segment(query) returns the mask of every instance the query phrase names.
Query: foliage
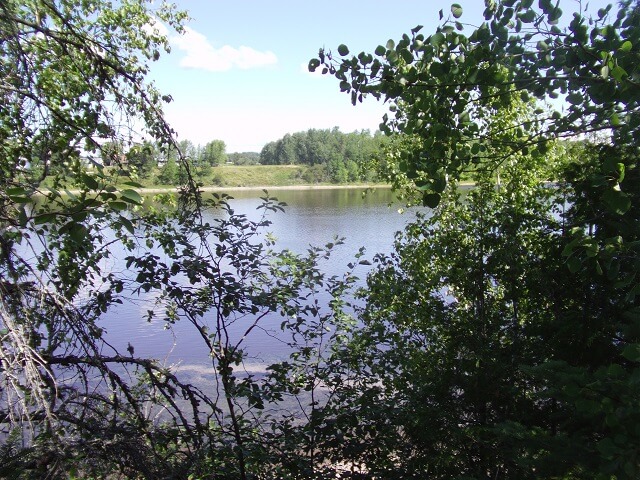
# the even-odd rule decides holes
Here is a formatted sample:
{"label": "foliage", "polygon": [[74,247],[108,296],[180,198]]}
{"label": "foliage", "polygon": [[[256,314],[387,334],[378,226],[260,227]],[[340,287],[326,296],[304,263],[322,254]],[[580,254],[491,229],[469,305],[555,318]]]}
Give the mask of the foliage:
{"label": "foliage", "polygon": [[326,182],[339,183],[356,182],[371,178],[371,173],[370,165],[377,156],[381,155],[381,148],[384,142],[383,138],[379,135],[371,136],[368,131],[354,132],[345,134],[335,128],[331,130],[319,130],[311,129],[306,132],[300,132],[286,135],[280,140],[266,144],[260,154],[260,163],[264,165],[307,165],[311,167],[307,174],[307,181],[314,183],[322,183]]}
{"label": "foliage", "polygon": [[[130,185],[117,191],[97,159],[103,157],[124,168],[118,147],[134,135],[137,126],[165,146],[171,142],[171,131],[161,116],[162,104],[166,99],[144,80],[150,64],[169,45],[152,25],[159,20],[179,30],[184,16],[168,4],[160,4],[152,14],[141,1],[123,2],[115,6],[99,1],[7,2],[0,5],[0,68],[2,72],[0,122],[2,133],[0,168],[0,298],[2,383],[2,432],[22,447],[17,454],[2,459],[4,472],[13,476],[55,476],[77,462],[97,471],[109,467],[125,471],[136,463],[144,470],[156,453],[144,437],[146,424],[141,401],[136,400],[121,365],[156,375],[162,369],[148,360],[127,357],[109,347],[97,319],[118,300],[124,280],[102,267],[114,244],[133,245],[129,239],[139,221],[135,208],[143,201]],[[64,181],[77,192],[61,192]],[[132,451],[130,443],[140,443],[141,447]],[[118,460],[99,462],[111,455]],[[133,125],[135,118],[143,120],[142,125]],[[40,188],[45,179],[51,188]]]}
{"label": "foliage", "polygon": [[126,154],[126,158],[127,166],[131,169],[135,169],[136,174],[142,177],[149,177],[155,167],[156,167],[158,154],[156,147],[152,143],[147,141],[137,145],[132,146]]}
{"label": "foliage", "polygon": [[[282,432],[266,443],[263,438],[278,432],[280,419],[263,413],[265,406],[299,394],[288,385],[261,381],[243,371],[243,339],[268,315],[283,315],[284,327],[317,343],[291,364],[302,372],[320,363],[328,338],[349,327],[337,301],[324,312],[305,303],[326,287],[337,296],[351,284],[353,279],[326,279],[315,264],[330,253],[331,247],[311,251],[307,257],[272,251],[262,240],[268,219],[253,221],[233,212],[225,197],[205,202],[194,184],[187,144],[177,145],[161,114],[165,100],[145,79],[149,66],[169,44],[153,25],[160,21],[180,31],[185,15],[164,2],[150,10],[146,1],[134,0],[113,3],[100,0],[9,2],[0,3],[1,136],[0,183],[0,428],[4,443],[0,450],[0,476],[12,478],[185,478],[189,477],[246,478],[278,468],[288,456],[297,465],[299,453]],[[158,298],[149,318],[170,325],[178,320],[194,327],[211,354],[210,384],[194,386],[162,363],[137,355],[135,338],[128,346],[112,345],[107,336],[104,315],[126,300]],[[147,203],[140,195],[134,177],[147,171],[152,144],[183,183],[177,197],[162,195]],[[283,206],[265,196],[264,212],[281,211]],[[215,222],[204,222],[202,212],[211,207],[220,214]],[[125,252],[127,270],[111,268],[120,252]],[[241,335],[232,338],[230,326],[242,326]],[[327,333],[326,323],[345,325]],[[317,381],[304,393],[321,389]]]}
{"label": "foliage", "polygon": [[[598,198],[580,199],[585,185],[577,181],[561,195],[539,183],[539,169],[524,161],[501,171],[503,181],[497,190],[491,177],[483,179],[459,201],[460,193],[450,189],[433,215],[411,224],[397,239],[395,255],[380,258],[363,294],[366,301],[360,317],[363,325],[343,353],[342,361],[354,369],[326,410],[326,422],[336,423],[326,441],[338,430],[344,440],[332,449],[335,459],[362,464],[369,475],[390,478],[503,478],[593,478],[597,476],[635,477],[634,453],[621,445],[638,445],[637,432],[621,425],[635,425],[637,408],[637,369],[629,361],[630,346],[636,341],[637,305],[612,298],[616,290],[611,280],[587,271],[571,276],[559,259],[566,244],[567,225],[587,225],[592,219],[579,218],[578,211],[591,211]],[[561,213],[566,201],[580,206]],[[612,221],[611,215],[603,215],[603,222]],[[622,342],[620,332],[629,332]],[[587,172],[580,166],[582,180]]]}
{"label": "foliage", "polygon": [[[368,282],[361,317],[363,325],[344,353],[346,362],[358,369],[345,390],[337,397],[333,409],[347,422],[339,427],[347,438],[349,461],[362,461],[370,475],[386,478],[492,478],[534,478],[530,465],[526,465],[522,441],[509,435],[513,431],[530,432],[540,430],[549,419],[550,408],[544,403],[538,404],[534,392],[545,384],[523,368],[531,362],[542,362],[548,353],[542,332],[553,310],[547,298],[556,286],[548,281],[557,265],[544,262],[552,258],[560,224],[553,217],[550,191],[539,184],[534,168],[513,167],[498,190],[490,178],[480,179],[476,188],[465,193],[464,202],[459,201],[460,191],[446,190],[446,199],[433,214],[409,225],[396,241],[395,253],[389,257],[379,256]],[[366,443],[377,447],[367,454],[356,447],[363,435],[369,437]],[[355,425],[348,422],[351,417],[359,418]]]}
{"label": "foliage", "polygon": [[[347,432],[345,446],[335,449],[337,458],[361,459],[368,474],[388,478],[573,478],[636,478],[640,469],[637,426],[638,398],[638,270],[637,163],[640,117],[638,113],[638,56],[640,11],[637,2],[622,1],[616,14],[609,6],[592,15],[579,11],[566,23],[557,1],[486,1],[485,22],[466,35],[460,5],[451,6],[451,16],[431,35],[422,35],[420,26],[370,53],[351,56],[347,46],[338,46],[337,55],[324,50],[308,66],[334,75],[355,104],[369,95],[390,103],[391,116],[385,116],[380,129],[398,135],[386,172],[394,182],[436,209],[433,217],[408,227],[393,258],[380,258],[378,269],[370,279],[362,318],[366,325],[345,352],[345,360],[359,370],[328,412],[328,420],[346,419],[332,431]],[[452,196],[450,188],[465,175],[480,182],[463,202]],[[362,456],[363,436],[380,447]],[[556,179],[555,189],[546,191],[540,181]],[[561,211],[553,212],[550,201],[555,199]]]}
{"label": "foliage", "polygon": [[225,152],[226,148],[225,143],[221,140],[213,140],[205,145],[200,152],[198,161],[203,164],[207,164],[211,166],[214,166],[226,163],[227,157]]}
{"label": "foliage", "polygon": [[234,152],[227,155],[228,160],[231,164],[238,165],[256,165],[260,163],[260,154],[257,152]]}
{"label": "foliage", "polygon": [[[418,179],[422,172],[436,183],[424,191],[430,195],[442,193],[447,177],[457,178],[466,168],[479,164],[491,169],[513,153],[534,150],[545,155],[550,138],[574,136],[596,131],[610,131],[617,143],[626,144],[637,142],[640,123],[638,119],[638,14],[636,5],[630,1],[623,2],[615,19],[610,18],[611,8],[601,9],[594,18],[577,11],[565,30],[557,27],[563,14],[559,6],[548,0],[541,1],[536,8],[530,0],[486,2],[485,22],[466,35],[460,17],[461,9],[453,7],[450,19],[430,35],[423,35],[419,25],[397,42],[389,40],[385,46],[378,46],[374,54],[364,53],[350,57],[347,49],[337,56],[321,49],[319,57],[310,61],[308,68],[333,74],[340,82],[340,89],[350,94],[354,104],[370,95],[390,103],[391,116],[385,116],[381,127],[384,132],[396,131],[416,138],[417,146],[404,152],[398,169],[412,179]],[[567,112],[552,108],[540,108],[526,121],[511,126],[519,140],[510,144],[501,136],[512,131],[487,130],[485,120],[496,115],[515,98],[549,100],[566,94]],[[499,158],[486,149],[488,144],[501,148],[503,154]]]}
{"label": "foliage", "polygon": [[162,185],[177,185],[179,182],[179,168],[174,158],[170,157],[160,170],[159,174],[157,178],[158,183]]}
{"label": "foliage", "polygon": [[[488,1],[483,24],[466,37],[460,7],[453,5],[450,19],[428,38],[417,28],[400,40],[348,59],[349,47],[338,47],[339,60],[323,50],[309,65],[334,74],[356,102],[368,94],[389,101],[395,110],[382,129],[399,133],[384,171],[397,185],[412,185],[423,203],[437,208],[399,235],[394,256],[380,256],[359,304],[348,303],[362,251],[343,277],[327,277],[320,266],[341,240],[299,254],[277,250],[265,234],[269,215],[285,206],[265,195],[257,221],[236,213],[225,195],[205,201],[193,180],[199,168],[221,162],[205,160],[191,142],[176,143],[160,112],[164,98],[145,79],[149,65],[168,44],[152,25],[161,20],[179,31],[185,16],[164,3],[152,12],[144,1],[35,1],[24,4],[10,0],[0,4],[2,82],[0,184],[0,427],[5,441],[0,450],[0,475],[18,478],[96,477],[169,478],[629,478],[638,477],[639,274],[637,129],[638,7],[626,1],[613,21],[604,8],[591,23],[579,12],[564,31],[557,28],[561,9],[546,0]],[[122,301],[158,299],[147,319],[170,326],[181,321],[195,331],[209,354],[210,372],[204,385],[190,384],[175,370],[136,354],[135,340],[123,350],[107,341],[103,316]],[[266,147],[262,154],[277,162],[303,157],[311,167],[307,174],[351,181],[363,161],[372,162],[381,140],[365,132],[344,135],[334,130],[294,134]],[[245,338],[277,315],[291,354],[259,376],[246,371]],[[143,137],[157,147],[171,181],[183,183],[177,195],[162,195],[147,203],[136,190],[135,176],[144,173],[149,158],[134,146]],[[565,116],[535,101],[565,93],[569,106]],[[453,187],[463,174],[477,180],[476,188],[462,199]],[[126,272],[110,268],[116,249],[126,252]],[[108,167],[131,178],[118,189]],[[584,142],[583,133],[602,132],[594,143]],[[215,221],[204,220],[205,209],[216,209]],[[553,141],[578,136],[582,144]],[[556,179],[553,190],[539,180]]]}
{"label": "foliage", "polygon": [[[314,464],[312,452],[309,459],[299,453],[300,443],[291,444],[293,425],[309,414],[301,400],[310,395],[309,410],[313,410],[322,398],[322,384],[315,371],[329,348],[336,343],[330,340],[346,333],[351,326],[340,297],[353,283],[356,277],[326,278],[318,263],[330,255],[335,243],[322,248],[311,248],[306,256],[271,250],[269,242],[263,240],[262,230],[269,225],[266,213],[283,210],[283,205],[265,196],[261,208],[265,213],[257,222],[234,213],[225,196],[214,195],[211,207],[222,210],[222,214],[214,223],[203,223],[197,212],[182,209],[174,219],[162,210],[152,210],[146,217],[148,228],[141,239],[154,244],[156,249],[127,257],[128,267],[136,272],[136,292],[158,292],[157,302],[162,308],[161,319],[169,324],[185,322],[193,326],[211,356],[211,379],[203,385],[184,385],[179,383],[179,376],[167,371],[163,372],[169,387],[175,381],[177,391],[166,391],[149,372],[152,402],[147,408],[152,416],[154,405],[170,416],[169,426],[156,425],[151,438],[165,438],[167,455],[173,455],[180,445],[187,450],[183,460],[171,461],[166,457],[163,469],[173,468],[177,475],[210,475],[213,470],[221,478],[248,478],[280,469],[285,462]],[[267,317],[276,315],[283,316],[281,339],[290,338],[291,360],[270,365],[266,380],[246,371],[245,363],[252,352],[244,349],[246,339]],[[288,399],[300,405],[299,409],[283,410],[283,402]],[[323,306],[319,297],[324,293],[336,298],[328,306]],[[150,321],[159,314],[152,309],[149,314]]]}
{"label": "foliage", "polygon": [[[11,478],[290,478],[314,471],[320,462],[313,438],[316,426],[300,427],[326,401],[328,378],[324,365],[353,326],[341,296],[353,286],[355,275],[327,278],[319,266],[340,240],[302,255],[276,251],[265,236],[268,214],[283,211],[283,205],[265,195],[258,221],[235,213],[224,195],[204,200],[193,179],[199,153],[190,142],[176,143],[160,112],[164,98],[145,80],[148,64],[169,46],[153,25],[160,20],[180,31],[185,16],[164,3],[151,10],[145,1],[106,2],[93,0],[78,3],[64,0],[0,3],[2,85],[0,184],[0,427],[0,476]],[[104,315],[130,299],[150,304],[147,319],[170,327],[177,321],[192,327],[207,350],[210,369],[204,383],[192,384],[173,368],[138,354],[136,338],[126,346],[111,343]],[[270,316],[282,317],[282,339],[290,344],[291,359],[271,365],[264,376],[247,373],[245,339]],[[166,183],[182,182],[178,194],[142,199],[136,177],[149,174],[160,156]],[[206,209],[215,209],[215,221],[204,221]],[[127,269],[114,268],[122,260]]]}

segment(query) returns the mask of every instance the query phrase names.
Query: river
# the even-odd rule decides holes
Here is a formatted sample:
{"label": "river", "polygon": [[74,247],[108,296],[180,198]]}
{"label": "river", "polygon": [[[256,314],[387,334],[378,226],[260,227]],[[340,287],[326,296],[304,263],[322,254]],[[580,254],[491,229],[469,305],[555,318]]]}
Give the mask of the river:
{"label": "river", "polygon": [[[340,274],[347,270],[347,264],[353,260],[360,247],[366,247],[366,258],[371,260],[376,253],[387,253],[391,251],[395,233],[416,217],[413,213],[399,214],[400,203],[393,203],[393,194],[389,189],[383,188],[372,190],[363,195],[363,190],[355,188],[280,190],[271,193],[280,200],[288,203],[284,213],[274,213],[269,217],[273,224],[266,230],[277,239],[276,247],[302,253],[311,245],[320,246],[333,241],[334,236],[345,237],[345,244],[337,247],[329,262],[325,265],[326,273]],[[187,322],[177,322],[169,329],[160,318],[149,323],[145,317],[150,305],[150,299],[131,299],[111,310],[106,315],[104,324],[109,342],[122,349],[129,343],[135,348],[136,355],[160,360],[171,365],[180,364],[181,370],[197,372],[210,363],[208,353],[197,333]],[[260,329],[254,330],[245,345],[246,350],[250,353],[249,362],[254,364],[255,368],[286,357],[287,348],[277,336],[282,318],[278,315],[263,319]],[[259,197],[265,195],[260,191],[238,191],[229,193],[235,198],[229,202],[235,211],[257,220],[259,213],[256,208],[261,202]],[[357,273],[363,278],[368,271],[363,266]],[[207,212],[212,217],[207,221],[213,221],[217,212]]]}

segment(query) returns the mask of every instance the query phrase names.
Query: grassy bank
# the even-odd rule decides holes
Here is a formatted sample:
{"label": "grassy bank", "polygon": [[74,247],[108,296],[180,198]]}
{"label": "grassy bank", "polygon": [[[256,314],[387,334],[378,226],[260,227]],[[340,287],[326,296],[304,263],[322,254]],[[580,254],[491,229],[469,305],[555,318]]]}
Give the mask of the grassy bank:
{"label": "grassy bank", "polygon": [[244,166],[225,165],[215,168],[210,182],[208,182],[211,186],[232,187],[280,186],[299,185],[304,184],[303,175],[305,167],[301,166],[262,165]]}
{"label": "grassy bank", "polygon": [[[199,175],[194,178],[204,191],[255,189],[266,189],[270,190],[285,189],[357,188],[370,187],[388,187],[388,185],[374,182],[342,183],[318,182],[310,182],[305,173],[309,167],[294,165],[253,165],[245,166],[225,165],[213,168],[211,174],[206,176]],[[142,190],[148,193],[157,193],[177,190],[178,184],[165,184],[158,182],[158,168],[145,176],[136,178],[135,181],[142,186]],[[131,178],[117,175],[117,167],[105,167],[105,173],[109,176],[122,188],[131,188],[130,184]],[[66,189],[74,193],[79,192],[79,185],[69,179],[68,183],[63,180],[55,189]],[[50,176],[42,182],[40,187],[44,189],[54,187]]]}
{"label": "grassy bank", "polygon": [[[213,168],[210,174],[203,176],[196,176],[196,181],[206,187],[240,188],[245,187],[278,187],[320,185],[339,185],[334,183],[314,182],[309,182],[309,175],[304,174],[312,167],[304,165],[250,165],[246,166],[224,165]],[[152,173],[149,177],[140,181],[146,188],[165,188],[174,187],[175,185],[160,184],[155,180],[158,174]]]}

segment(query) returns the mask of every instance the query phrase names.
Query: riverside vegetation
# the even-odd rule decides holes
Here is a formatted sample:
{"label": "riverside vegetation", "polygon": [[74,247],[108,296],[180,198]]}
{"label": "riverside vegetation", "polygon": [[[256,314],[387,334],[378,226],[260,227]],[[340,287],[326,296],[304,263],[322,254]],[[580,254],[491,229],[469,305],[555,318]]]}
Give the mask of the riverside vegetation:
{"label": "riverside vegetation", "polygon": [[[163,149],[156,143],[150,141],[127,147],[121,142],[108,142],[103,145],[97,155],[89,155],[86,161],[97,163],[108,168],[104,171],[118,177],[121,173],[123,181],[129,180],[133,175],[141,185],[148,187],[160,186],[175,187],[188,180],[189,175],[201,185],[227,187],[306,185],[327,184],[371,183],[380,182],[379,169],[375,168],[384,156],[385,137],[378,132],[372,136],[367,130],[345,134],[335,128],[331,130],[311,130],[286,135],[281,139],[267,144],[260,153],[250,152],[227,154],[225,142],[216,139],[203,146],[196,146],[186,139],[172,147]],[[178,162],[178,155],[182,155],[183,163]]]}
{"label": "riverside vegetation", "polygon": [[[631,479],[640,476],[640,270],[638,143],[640,139],[640,4],[627,0],[613,8],[567,14],[551,0],[488,0],[481,25],[465,24],[459,4],[440,14],[441,26],[427,34],[418,25],[398,40],[352,56],[347,45],[320,51],[308,66],[334,78],[355,104],[371,97],[390,103],[381,128],[390,139],[378,171],[412,202],[431,207],[433,211],[398,234],[394,254],[377,256],[364,288],[353,292],[361,253],[346,267],[344,276],[326,276],[321,267],[339,239],[297,255],[256,236],[285,206],[265,195],[260,221],[233,212],[223,194],[203,199],[190,162],[161,116],[162,103],[169,100],[144,81],[151,62],[168,47],[166,38],[150,27],[158,19],[179,32],[186,16],[167,3],[156,4],[152,15],[145,1],[7,1],[0,3],[1,136],[0,177],[0,428],[0,475],[12,478],[387,478]],[[189,324],[210,353],[211,377],[208,385],[191,385],[164,364],[136,355],[135,341],[121,352],[105,341],[103,317],[112,305],[145,294],[153,295],[159,307],[147,313],[154,321]],[[99,155],[131,138],[120,118],[143,118],[147,139],[184,171],[178,195],[160,195],[151,208],[143,208],[136,177],[117,183],[105,166],[88,167],[83,152]],[[281,315],[283,337],[293,352],[258,377],[243,371],[244,339],[269,315]],[[128,274],[106,268],[115,245],[127,252]],[[477,186],[462,202],[455,186],[466,174]],[[214,222],[202,221],[206,208],[223,208],[227,215]],[[564,96],[564,111],[544,102]],[[243,325],[240,338],[230,335],[231,326]],[[75,192],[63,192],[71,178]],[[555,178],[553,189],[540,181]]]}

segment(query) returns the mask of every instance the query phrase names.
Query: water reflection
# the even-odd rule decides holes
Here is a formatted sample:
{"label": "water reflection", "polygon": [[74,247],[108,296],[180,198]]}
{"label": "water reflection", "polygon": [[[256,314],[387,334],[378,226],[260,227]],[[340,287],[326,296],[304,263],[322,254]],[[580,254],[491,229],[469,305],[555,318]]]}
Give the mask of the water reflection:
{"label": "water reflection", "polygon": [[[369,260],[378,252],[389,253],[392,247],[395,232],[402,229],[406,223],[416,218],[411,212],[400,215],[397,211],[398,205],[389,206],[393,199],[390,189],[378,189],[363,195],[360,189],[319,189],[315,190],[277,190],[269,194],[288,204],[285,213],[274,213],[269,217],[272,223],[266,230],[277,238],[277,248],[303,253],[312,245],[322,245],[333,241],[334,236],[345,237],[345,244],[337,247],[331,258],[323,267],[327,274],[340,275],[346,271],[348,264],[361,247],[365,247]],[[136,355],[164,360],[169,364],[179,362],[195,372],[199,372],[202,366],[209,364],[208,353],[198,333],[185,322],[178,322],[169,328],[160,319],[146,322],[147,309],[153,308],[153,297],[142,299],[132,299],[109,312],[105,319],[105,325],[111,342],[119,346],[126,346],[128,342],[134,346]],[[261,328],[253,331],[245,347],[251,354],[250,361],[255,369],[284,357],[289,349],[278,335],[282,318],[276,313],[262,320]],[[261,204],[262,192],[250,191],[233,192],[234,199],[229,202],[236,213],[245,214],[250,220],[258,220],[262,212],[256,208]],[[205,221],[213,222],[220,212],[212,211],[206,213]],[[367,274],[363,266],[359,273],[362,278]]]}

